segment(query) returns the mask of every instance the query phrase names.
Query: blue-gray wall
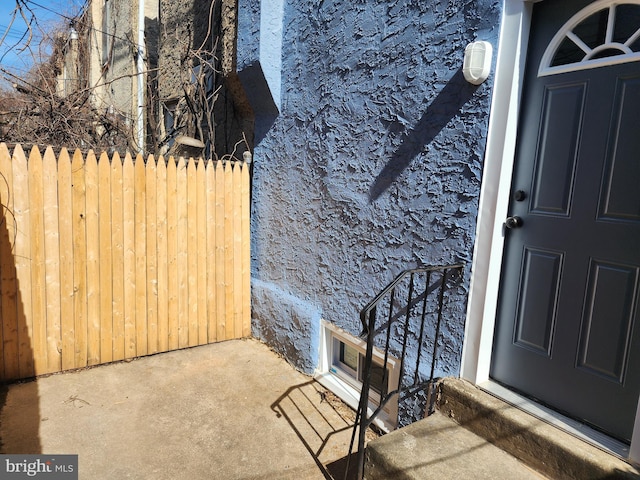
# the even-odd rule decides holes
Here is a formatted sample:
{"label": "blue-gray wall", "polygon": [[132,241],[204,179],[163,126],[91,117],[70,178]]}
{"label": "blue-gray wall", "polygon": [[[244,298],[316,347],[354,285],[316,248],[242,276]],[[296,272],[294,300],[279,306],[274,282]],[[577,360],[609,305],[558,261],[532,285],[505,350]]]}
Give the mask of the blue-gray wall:
{"label": "blue-gray wall", "polygon": [[[298,368],[311,373],[317,364],[321,317],[357,334],[360,330],[358,311],[399,272],[411,266],[471,262],[490,103],[491,79],[476,88],[464,81],[461,71],[464,49],[471,40],[489,40],[496,48],[502,4],[495,0],[239,0],[238,70],[256,114],[252,217],[253,333],[284,354]],[[446,344],[437,374],[458,374],[469,279],[468,266],[461,294],[450,310]]]}

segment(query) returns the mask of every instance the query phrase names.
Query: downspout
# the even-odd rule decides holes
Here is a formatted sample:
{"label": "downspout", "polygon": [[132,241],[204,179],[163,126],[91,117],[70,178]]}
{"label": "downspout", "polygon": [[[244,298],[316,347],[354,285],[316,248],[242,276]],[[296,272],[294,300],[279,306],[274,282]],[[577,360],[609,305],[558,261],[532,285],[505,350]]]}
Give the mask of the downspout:
{"label": "downspout", "polygon": [[137,105],[137,140],[139,153],[143,153],[144,139],[145,139],[144,130],[144,70],[144,53],[145,21],[144,23],[145,4],[144,0],[138,0],[138,33],[137,56]]}

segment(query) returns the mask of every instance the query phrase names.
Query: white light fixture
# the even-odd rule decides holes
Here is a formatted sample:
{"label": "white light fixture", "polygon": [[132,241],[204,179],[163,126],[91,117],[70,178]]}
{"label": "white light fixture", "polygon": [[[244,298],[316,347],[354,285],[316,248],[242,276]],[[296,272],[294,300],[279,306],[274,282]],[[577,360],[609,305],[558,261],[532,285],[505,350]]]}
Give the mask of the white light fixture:
{"label": "white light fixture", "polygon": [[492,60],[492,47],[490,43],[486,41],[477,41],[469,44],[465,49],[463,65],[463,74],[465,79],[470,83],[475,85],[479,85],[485,81],[489,76]]}

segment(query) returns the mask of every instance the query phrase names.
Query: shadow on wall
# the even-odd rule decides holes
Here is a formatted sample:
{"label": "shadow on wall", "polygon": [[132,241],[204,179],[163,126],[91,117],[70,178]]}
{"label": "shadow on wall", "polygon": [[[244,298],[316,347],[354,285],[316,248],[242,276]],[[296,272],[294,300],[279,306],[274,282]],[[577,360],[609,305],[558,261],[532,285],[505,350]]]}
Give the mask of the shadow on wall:
{"label": "shadow on wall", "polygon": [[431,103],[421,118],[413,128],[404,133],[399,147],[393,154],[370,188],[369,193],[369,199],[371,203],[375,202],[391,185],[397,178],[409,165],[414,158],[428,145],[471,98],[478,87],[470,84],[465,80],[460,68]]}
{"label": "shadow on wall", "polygon": [[238,77],[243,88],[246,98],[252,109],[255,116],[254,145],[259,144],[269,131],[273,125],[279,113],[278,108],[273,98],[262,67],[259,62],[257,62],[248,66],[238,73]]}
{"label": "shadow on wall", "polygon": [[[3,203],[0,207],[0,338],[2,347],[0,357],[0,454],[35,454],[42,452],[39,436],[39,428],[40,420],[38,386],[35,380],[9,385],[9,382],[24,378],[35,377],[34,356],[17,273],[16,262],[18,256],[15,251],[16,228],[13,213],[4,203],[8,197],[8,185],[5,179],[0,176],[0,197]],[[5,411],[11,406],[11,416]]]}

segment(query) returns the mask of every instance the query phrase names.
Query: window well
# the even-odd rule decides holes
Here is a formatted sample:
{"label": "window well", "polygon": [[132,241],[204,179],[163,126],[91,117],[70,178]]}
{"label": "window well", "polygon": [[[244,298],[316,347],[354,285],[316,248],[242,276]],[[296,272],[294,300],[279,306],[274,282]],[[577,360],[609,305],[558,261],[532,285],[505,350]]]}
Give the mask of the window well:
{"label": "window well", "polygon": [[[364,366],[366,350],[366,342],[328,322],[323,321],[321,330],[320,353],[320,360],[315,376],[316,380],[339,397],[346,403],[357,410],[364,377]],[[381,397],[397,388],[400,362],[395,358],[389,356],[385,367],[384,362],[384,356],[380,351],[374,350],[373,363],[370,379],[370,400],[369,409],[373,412],[379,405]],[[394,430],[397,424],[397,396],[389,401],[375,422],[377,426],[385,431]]]}

